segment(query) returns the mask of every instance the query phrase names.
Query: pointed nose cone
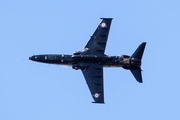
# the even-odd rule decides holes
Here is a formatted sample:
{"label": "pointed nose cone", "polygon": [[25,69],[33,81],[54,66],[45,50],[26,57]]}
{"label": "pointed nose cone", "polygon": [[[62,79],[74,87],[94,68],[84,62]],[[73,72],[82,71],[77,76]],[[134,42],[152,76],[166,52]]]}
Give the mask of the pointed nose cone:
{"label": "pointed nose cone", "polygon": [[29,60],[32,60],[32,56],[31,57],[30,55]]}
{"label": "pointed nose cone", "polygon": [[31,56],[30,55],[29,60],[35,60],[35,56]]}

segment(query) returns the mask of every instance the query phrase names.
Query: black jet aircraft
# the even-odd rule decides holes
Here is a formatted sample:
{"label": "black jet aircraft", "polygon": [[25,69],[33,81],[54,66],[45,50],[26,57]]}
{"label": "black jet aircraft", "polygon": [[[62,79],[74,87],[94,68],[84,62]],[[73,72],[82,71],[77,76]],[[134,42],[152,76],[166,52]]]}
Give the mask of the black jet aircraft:
{"label": "black jet aircraft", "polygon": [[67,65],[71,65],[73,69],[77,70],[81,70],[83,74],[90,91],[94,101],[93,103],[104,103],[104,97],[103,78],[103,67],[123,67],[123,68],[131,71],[135,78],[139,83],[142,83],[141,66],[141,61],[143,53],[145,48],[146,42],[141,43],[134,53],[130,56],[126,55],[118,56],[112,56],[106,55],[104,54],[107,41],[110,28],[111,24],[112,18],[101,18],[102,20],[93,34],[90,38],[90,39],[82,50],[74,52],[73,55],[57,54],[56,54],[34,55],[28,58],[31,59],[29,60],[45,63],[54,64]]}

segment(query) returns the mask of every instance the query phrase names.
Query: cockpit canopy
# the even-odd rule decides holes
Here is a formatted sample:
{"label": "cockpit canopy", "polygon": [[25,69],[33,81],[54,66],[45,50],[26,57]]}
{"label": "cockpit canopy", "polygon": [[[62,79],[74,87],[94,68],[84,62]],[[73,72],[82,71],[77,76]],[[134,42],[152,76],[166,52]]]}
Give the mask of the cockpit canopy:
{"label": "cockpit canopy", "polygon": [[[82,55],[86,53],[86,55],[89,51],[90,52],[88,48],[85,48],[80,51],[76,51],[72,54],[75,55]],[[89,54],[90,54],[90,53],[89,52]]]}
{"label": "cockpit canopy", "polygon": [[81,51],[76,51],[72,54],[75,55],[80,55],[81,53]]}

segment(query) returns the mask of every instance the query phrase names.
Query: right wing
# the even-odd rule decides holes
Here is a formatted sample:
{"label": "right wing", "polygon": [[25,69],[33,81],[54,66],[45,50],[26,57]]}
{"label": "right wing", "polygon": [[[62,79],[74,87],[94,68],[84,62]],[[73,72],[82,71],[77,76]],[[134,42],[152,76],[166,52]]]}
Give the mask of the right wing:
{"label": "right wing", "polygon": [[82,70],[84,76],[86,80],[86,82],[88,86],[92,96],[95,101],[95,102],[92,103],[104,103],[104,97],[103,82],[103,66],[97,63],[88,63],[88,64],[87,68],[83,69]]}
{"label": "right wing", "polygon": [[107,41],[110,28],[111,24],[112,18],[100,18],[103,19],[100,23],[95,31],[88,42],[85,46],[84,49],[83,49],[81,54],[96,55],[104,55],[106,45]]}

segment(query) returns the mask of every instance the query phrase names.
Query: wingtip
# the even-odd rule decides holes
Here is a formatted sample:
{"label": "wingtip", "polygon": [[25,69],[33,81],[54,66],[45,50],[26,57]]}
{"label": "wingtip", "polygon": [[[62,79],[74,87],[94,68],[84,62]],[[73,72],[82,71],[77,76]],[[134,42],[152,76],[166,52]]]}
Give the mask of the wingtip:
{"label": "wingtip", "polygon": [[94,103],[105,104],[105,102],[91,102]]}
{"label": "wingtip", "polygon": [[112,20],[114,18],[99,18],[102,19]]}
{"label": "wingtip", "polygon": [[137,79],[138,83],[143,83],[143,81],[138,81]]}
{"label": "wingtip", "polygon": [[147,42],[144,42],[140,43],[146,45]]}

